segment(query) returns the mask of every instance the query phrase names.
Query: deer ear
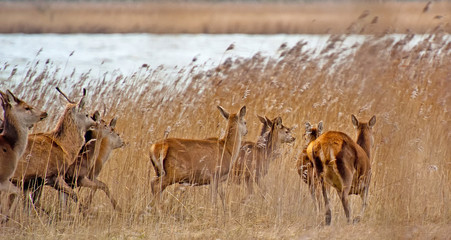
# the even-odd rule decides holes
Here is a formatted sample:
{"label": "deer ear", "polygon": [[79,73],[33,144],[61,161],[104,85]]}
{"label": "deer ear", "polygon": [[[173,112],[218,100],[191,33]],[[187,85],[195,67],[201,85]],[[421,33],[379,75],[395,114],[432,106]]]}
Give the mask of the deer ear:
{"label": "deer ear", "polygon": [[282,128],[283,127],[282,124],[282,118],[281,117],[277,117],[275,120],[275,123],[278,128]]}
{"label": "deer ear", "polygon": [[373,116],[370,120],[369,123],[369,127],[373,127],[375,125],[376,121],[376,117],[374,114]]}
{"label": "deer ear", "polygon": [[352,122],[355,127],[358,127],[359,123],[359,122],[356,117],[352,114],[351,117]]}
{"label": "deer ear", "polygon": [[80,101],[78,105],[79,110],[84,109],[85,103],[85,98],[83,97]]}
{"label": "deer ear", "polygon": [[305,128],[306,130],[310,130],[312,127],[310,122],[305,122]]}
{"label": "deer ear", "polygon": [[8,97],[4,92],[0,91],[0,98],[2,105],[2,107],[6,107],[4,106],[9,103],[8,101]]}
{"label": "deer ear", "polygon": [[15,96],[14,95],[10,90],[7,90],[7,94],[10,98],[9,101],[13,100],[17,103],[19,103],[22,101]]}
{"label": "deer ear", "polygon": [[96,122],[100,120],[100,115],[99,111],[95,111],[92,117],[91,117],[95,122],[96,120]]}
{"label": "deer ear", "polygon": [[219,110],[222,116],[226,119],[230,118],[229,117],[229,113],[222,107],[218,105],[217,107]]}
{"label": "deer ear", "polygon": [[271,121],[266,115],[265,117],[266,121],[268,125],[272,127],[273,125],[273,121]]}
{"label": "deer ear", "polygon": [[244,106],[240,109],[239,116],[240,118],[244,118],[244,117],[246,113],[246,106]]}
{"label": "deer ear", "polygon": [[83,109],[85,105],[85,102],[86,90],[87,89],[83,88],[83,95],[78,104],[79,109]]}
{"label": "deer ear", "polygon": [[257,116],[259,119],[261,123],[266,124],[267,123],[266,119],[258,115]]}
{"label": "deer ear", "polygon": [[318,124],[318,131],[321,133],[323,130],[323,123],[321,120]]}
{"label": "deer ear", "polygon": [[110,127],[114,128],[116,125],[117,121],[117,117],[114,117],[110,122]]}

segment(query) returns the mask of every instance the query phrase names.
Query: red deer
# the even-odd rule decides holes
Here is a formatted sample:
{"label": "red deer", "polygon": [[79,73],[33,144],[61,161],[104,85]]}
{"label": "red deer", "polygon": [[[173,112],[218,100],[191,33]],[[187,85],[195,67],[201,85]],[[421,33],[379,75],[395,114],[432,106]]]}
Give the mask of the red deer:
{"label": "red deer", "polygon": [[284,126],[280,117],[274,118],[272,121],[265,117],[257,116],[263,124],[261,132],[257,142],[252,142],[248,141],[244,143],[240,151],[239,157],[233,167],[232,172],[235,178],[240,179],[241,177],[245,181],[249,195],[253,193],[253,182],[259,185],[260,178],[267,174],[270,162],[276,157],[281,144],[294,142],[295,138],[291,134],[291,129]]}
{"label": "red deer", "polygon": [[326,184],[331,186],[336,189],[341,200],[348,223],[350,222],[351,216],[350,208],[347,195],[354,194],[360,195],[362,199],[362,208],[360,216],[354,219],[354,222],[358,222],[362,216],[367,205],[367,199],[369,186],[371,178],[370,153],[370,149],[372,144],[372,128],[376,122],[376,118],[374,115],[368,123],[360,123],[354,115],[352,115],[352,122],[356,128],[357,132],[357,142],[353,141],[349,136],[341,132],[330,131],[323,134],[314,141],[309,144],[307,150],[308,157],[313,164],[317,175],[320,179],[326,211],[325,218],[326,225],[330,225],[331,221],[331,212],[329,204],[328,191]]}
{"label": "red deer", "polygon": [[[88,131],[85,136],[85,144],[79,154],[76,161],[69,167],[65,177],[67,183],[72,187],[87,187],[93,189],[94,192],[90,193],[89,204],[91,201],[94,193],[98,189],[103,190],[110,200],[114,208],[120,211],[120,207],[117,205],[117,201],[111,196],[108,186],[103,182],[97,179],[103,166],[107,161],[112,150],[123,147],[124,143],[118,134],[114,130],[116,124],[117,118],[113,118],[108,126],[102,119],[96,128]],[[98,111],[93,115],[93,120],[97,121],[99,117]]]}
{"label": "red deer", "polygon": [[0,192],[8,192],[16,195],[20,193],[20,190],[10,182],[10,178],[13,176],[20,158],[23,154],[27,146],[27,142],[28,130],[37,122],[47,117],[47,113],[33,108],[33,107],[16,97],[8,90],[6,93],[0,91],[0,98],[3,109],[4,119],[2,122],[2,130],[0,136]]}
{"label": "red deer", "polygon": [[84,143],[84,135],[88,129],[95,126],[96,122],[92,120],[84,110],[84,102],[86,90],[83,91],[83,96],[78,103],[73,102],[63,93],[57,88],[58,91],[65,97],[68,102],[64,111],[57,124],[53,130],[49,132],[32,134],[28,136],[28,144],[25,152],[20,161],[13,177],[16,183],[22,184],[25,190],[29,190],[38,188],[38,190],[32,193],[32,201],[38,201],[34,204],[39,204],[41,189],[44,184],[52,186],[58,190],[68,194],[77,201],[77,197],[74,191],[68,186],[64,180],[65,173],[69,167],[75,160]]}
{"label": "red deer", "polygon": [[244,105],[237,114],[230,114],[220,106],[217,107],[224,118],[228,120],[227,129],[224,138],[200,140],[190,139],[168,138],[156,143],[151,146],[150,151],[151,162],[156,172],[156,177],[151,183],[151,189],[155,199],[158,201],[160,193],[168,186],[177,183],[183,183],[195,185],[200,185],[213,184],[212,200],[215,201],[218,184],[222,177],[226,176],[237,159],[242,142],[242,137],[247,134],[246,123],[244,117],[247,109]]}
{"label": "red deer", "polygon": [[298,173],[303,181],[308,185],[315,208],[318,210],[317,202],[320,196],[318,191],[319,187],[319,180],[315,173],[314,169],[313,164],[309,159],[307,153],[307,148],[310,143],[318,138],[322,134],[323,128],[323,123],[321,120],[316,127],[313,126],[308,122],[305,123],[305,131],[304,138],[306,143],[298,159],[296,167],[297,167]]}

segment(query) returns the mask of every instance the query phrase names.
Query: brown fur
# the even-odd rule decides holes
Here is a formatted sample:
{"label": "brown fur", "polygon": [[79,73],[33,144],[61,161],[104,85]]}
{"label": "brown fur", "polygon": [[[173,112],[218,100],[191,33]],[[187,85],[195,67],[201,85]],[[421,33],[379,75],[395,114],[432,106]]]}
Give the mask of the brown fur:
{"label": "brown fur", "polygon": [[8,90],[6,94],[0,91],[0,100],[2,104],[4,116],[4,121],[1,121],[2,125],[2,131],[0,135],[0,192],[8,192],[17,194],[21,191],[9,181],[13,175],[17,167],[18,161],[23,154],[27,146],[28,129],[32,127],[33,124],[47,117],[47,113],[36,109],[16,97]]}
{"label": "brown fur", "polygon": [[315,209],[319,209],[318,208],[317,202],[320,197],[320,193],[317,191],[319,188],[319,179],[316,174],[313,164],[309,159],[307,153],[307,148],[310,143],[318,138],[322,134],[323,126],[322,120],[320,121],[317,127],[313,127],[309,122],[305,123],[306,127],[304,136],[306,144],[301,153],[298,159],[296,166],[298,173],[302,179],[309,187],[312,199],[314,203]]}
{"label": "brown fur", "polygon": [[265,118],[258,116],[259,120],[263,123],[261,133],[257,142],[245,142],[242,147],[238,158],[233,167],[232,172],[235,178],[233,179],[244,179],[247,185],[248,194],[253,194],[253,182],[259,184],[260,178],[266,175],[268,171],[270,161],[274,159],[281,144],[294,142],[295,138],[291,134],[291,129],[284,126],[280,117],[274,118],[272,121],[267,118]]}
{"label": "brown fur", "polygon": [[[73,187],[86,187],[91,188],[94,192],[98,189],[103,190],[110,200],[114,208],[120,211],[121,210],[116,201],[110,193],[109,188],[105,183],[97,179],[97,178],[104,164],[107,160],[112,150],[122,147],[124,143],[117,133],[113,131],[116,123],[116,118],[114,118],[109,125],[102,121],[98,125],[95,129],[89,131],[89,137],[85,139],[87,140],[75,162],[70,166],[66,174],[66,182]],[[94,193],[92,192],[88,200],[88,205],[90,204]],[[93,120],[97,120],[94,116]]]}
{"label": "brown fur", "polygon": [[[45,180],[45,184],[52,186],[77,200],[76,194],[73,191],[64,181],[64,176],[68,168],[75,160],[84,142],[84,133],[91,127],[95,126],[95,122],[87,116],[83,109],[85,94],[78,104],[70,101],[70,100],[56,126],[51,132],[32,134],[28,136],[28,144],[25,152],[19,163],[13,178],[18,184],[23,184],[25,190],[30,190],[32,182]],[[33,193],[33,200],[38,201],[41,190],[39,189]],[[42,186],[32,186],[35,188],[42,188]]]}
{"label": "brown fur", "polygon": [[247,109],[243,106],[238,114],[229,114],[223,108],[218,106],[221,113],[228,121],[227,130],[225,137],[221,139],[204,140],[169,138],[151,145],[150,151],[151,161],[158,176],[151,182],[152,192],[158,201],[159,195],[166,187],[175,183],[185,183],[195,185],[200,185],[209,184],[213,181],[213,185],[214,192],[212,196],[214,201],[218,183],[222,177],[227,175],[231,167],[236,160],[238,156],[242,141],[242,137],[247,133],[246,124],[244,118]]}
{"label": "brown fur", "polygon": [[[364,139],[360,141],[362,147],[353,141],[349,136],[341,132],[326,132],[308,145],[307,152],[309,160],[313,163],[317,175],[320,179],[326,211],[326,224],[330,226],[331,220],[331,213],[329,204],[327,184],[336,189],[340,197],[348,222],[350,222],[351,216],[348,198],[348,194],[357,194],[361,196],[363,204],[360,217],[362,216],[367,204],[368,189],[371,177],[371,169],[369,157],[372,134],[371,130],[377,120],[374,115],[368,123],[359,123],[353,114],[352,121],[357,129],[357,139]],[[359,221],[360,216],[353,221]]]}

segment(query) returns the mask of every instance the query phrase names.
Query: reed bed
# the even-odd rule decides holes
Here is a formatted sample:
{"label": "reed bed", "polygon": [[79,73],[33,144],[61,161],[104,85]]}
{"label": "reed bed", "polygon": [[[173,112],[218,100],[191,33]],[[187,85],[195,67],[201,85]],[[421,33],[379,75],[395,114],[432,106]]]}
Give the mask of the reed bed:
{"label": "reed bed", "polygon": [[[45,188],[43,204],[48,214],[36,213],[29,207],[19,205],[10,221],[0,227],[1,238],[46,239],[122,239],[317,239],[329,238],[348,239],[448,239],[451,232],[450,190],[451,186],[450,136],[451,42],[449,36],[439,30],[429,35],[421,35],[418,43],[412,43],[413,35],[406,35],[401,38],[385,35],[369,37],[361,44],[345,50],[340,44],[347,35],[333,35],[324,49],[306,50],[302,41],[292,48],[281,46],[278,56],[263,56],[259,54],[247,59],[226,59],[214,69],[206,69],[201,65],[190,65],[176,74],[168,75],[164,68],[152,68],[145,65],[128,77],[115,72],[102,74],[86,73],[77,77],[68,70],[52,65],[52,61],[31,63],[28,72],[23,75],[15,75],[11,66],[3,65],[1,71],[12,71],[11,78],[2,80],[1,89],[9,88],[16,94],[48,111],[49,118],[35,127],[33,132],[51,129],[65,104],[54,89],[58,85],[73,97],[80,96],[82,87],[87,87],[90,111],[99,109],[107,120],[118,115],[117,130],[128,144],[124,149],[116,150],[99,177],[108,184],[123,210],[115,212],[103,192],[97,192],[92,205],[85,213],[79,213],[74,203],[65,209],[60,208],[57,195],[53,189]],[[164,192],[161,209],[150,208],[148,204],[152,198],[149,182],[155,174],[149,161],[148,151],[150,144],[162,138],[169,126],[171,137],[194,138],[218,137],[224,134],[225,122],[216,109],[217,104],[235,112],[243,105],[247,106],[248,140],[256,140],[260,127],[256,114],[272,117],[281,116],[286,126],[298,126],[295,131],[297,139],[293,144],[284,146],[281,157],[272,162],[268,174],[252,196],[246,196],[245,186],[226,182],[220,184],[225,196],[213,204],[210,200],[210,187],[171,186]],[[326,130],[340,130],[354,137],[350,114],[355,114],[359,119],[368,120],[374,113],[377,117],[372,160],[373,175],[369,196],[369,205],[361,223],[348,226],[338,197],[332,192],[332,224],[329,228],[322,225],[324,215],[315,213],[307,185],[302,182],[295,169],[295,162],[304,144],[302,137],[304,121],[318,122],[323,119]],[[358,213],[362,202],[358,196],[351,196],[352,213]],[[89,192],[83,189],[78,192],[82,198]]]}
{"label": "reed bed", "polygon": [[394,1],[377,2],[373,1],[289,1],[282,3],[278,2],[202,1],[126,1],[122,2],[100,1],[36,1],[24,2],[6,1],[0,3],[0,33],[210,33],[214,34],[225,33],[272,34],[282,33],[297,34],[333,34],[356,33],[364,34],[399,33],[409,32],[423,34],[438,24],[442,24],[447,32],[451,33],[450,16],[451,3],[447,1]]}

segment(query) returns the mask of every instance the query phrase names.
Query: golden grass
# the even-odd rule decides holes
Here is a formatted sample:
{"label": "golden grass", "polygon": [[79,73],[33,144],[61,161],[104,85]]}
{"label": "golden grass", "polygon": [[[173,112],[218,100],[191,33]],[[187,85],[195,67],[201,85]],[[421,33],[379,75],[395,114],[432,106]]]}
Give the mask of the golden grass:
{"label": "golden grass", "polygon": [[[60,211],[54,189],[45,188],[43,204],[50,214],[36,214],[20,205],[11,220],[0,227],[1,239],[85,239],[89,236],[98,239],[319,239],[329,238],[346,239],[448,239],[451,231],[450,191],[451,187],[450,134],[451,42],[440,31],[426,36],[409,51],[402,48],[411,41],[412,34],[395,41],[391,36],[373,37],[354,47],[354,53],[340,60],[341,53],[340,38],[332,35],[329,44],[319,56],[302,48],[302,41],[290,49],[281,49],[281,56],[263,57],[257,54],[252,58],[224,62],[215,69],[203,70],[201,66],[189,66],[172,82],[168,82],[162,69],[143,68],[131,76],[124,76],[113,73],[102,75],[83,75],[79,80],[71,76],[61,76],[53,65],[41,70],[33,66],[19,85],[5,79],[2,88],[10,87],[15,94],[47,110],[51,116],[44,122],[39,124],[33,131],[41,131],[52,126],[63,108],[63,102],[53,87],[73,88],[73,94],[79,94],[82,86],[88,87],[91,110],[107,108],[107,120],[118,115],[117,129],[129,145],[115,152],[99,177],[108,184],[124,211],[117,213],[102,192],[97,192],[92,205],[84,216],[73,207]],[[226,123],[215,108],[217,103],[234,112],[245,104],[248,108],[247,116],[249,132],[247,139],[255,140],[261,127],[256,114],[272,117],[281,115],[286,126],[298,125],[295,143],[284,147],[282,157],[271,163],[268,175],[263,179],[261,187],[245,202],[245,186],[222,183],[226,198],[210,203],[209,187],[169,187],[163,195],[162,208],[158,210],[145,208],[152,198],[148,183],[154,175],[148,156],[148,145],[163,137],[166,127],[171,126],[171,137],[202,138],[221,135]],[[296,158],[304,144],[302,140],[303,124],[307,120],[313,122],[324,121],[325,130],[340,130],[354,136],[350,117],[352,113],[364,121],[374,114],[378,117],[374,132],[372,166],[373,175],[369,195],[369,205],[361,223],[354,225],[347,225],[339,198],[332,191],[332,227],[323,227],[324,213],[316,214],[306,185],[302,182],[295,169]],[[361,205],[360,197],[352,196],[352,213],[358,213]],[[86,196],[87,191],[80,191],[80,196]]]}
{"label": "golden grass", "polygon": [[50,3],[41,1],[29,3],[0,2],[0,33],[15,33],[19,32],[28,33],[132,33],[136,32],[155,33],[240,33],[263,34],[286,33],[318,34],[333,33],[404,33],[408,32],[419,33],[425,33],[438,24],[442,24],[446,32],[451,33],[450,17],[451,3],[447,1],[432,2],[428,11],[422,12],[427,2],[399,2],[391,1],[379,3],[363,2],[345,2],[293,3],[245,3],[231,2],[209,3],[195,2],[107,3],[86,2],[80,3],[56,2]]}

